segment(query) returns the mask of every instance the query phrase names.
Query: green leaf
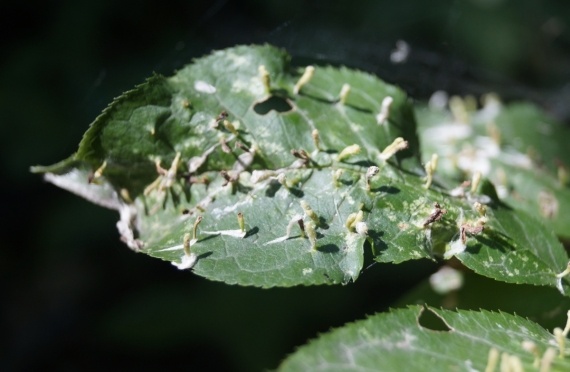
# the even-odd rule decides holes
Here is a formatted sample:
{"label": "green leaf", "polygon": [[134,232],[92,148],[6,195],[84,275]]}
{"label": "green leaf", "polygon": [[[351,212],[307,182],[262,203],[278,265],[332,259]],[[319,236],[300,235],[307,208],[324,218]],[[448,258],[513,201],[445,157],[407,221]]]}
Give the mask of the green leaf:
{"label": "green leaf", "polygon": [[[414,177],[405,176],[406,182],[398,184],[398,189],[392,188],[393,195],[385,194],[375,196],[372,209],[382,213],[370,213],[368,221],[371,226],[383,226],[377,232],[381,237],[374,241],[377,252],[376,260],[382,262],[400,262],[412,259],[442,257],[448,258],[455,256],[465,265],[479,274],[506,282],[551,286],[568,295],[568,281],[559,279],[555,276],[565,269],[568,258],[563,247],[552,232],[544,226],[541,222],[521,211],[516,212],[503,204],[493,202],[488,205],[485,218],[487,222],[482,232],[476,234],[468,235],[464,246],[461,241],[461,227],[476,227],[481,217],[474,209],[469,200],[450,196],[429,190],[425,191]],[[439,203],[447,212],[441,220],[427,228],[421,226],[434,211],[433,202]],[[375,237],[376,230],[369,235]],[[469,198],[478,198],[474,194]]]}
{"label": "green leaf", "polygon": [[[443,307],[450,310],[458,308],[465,310],[477,310],[482,309],[512,313],[529,319],[548,329],[552,329],[565,323],[567,318],[567,311],[570,307],[570,298],[560,296],[559,292],[553,289],[528,285],[515,285],[497,281],[471,272],[458,271],[446,265],[399,298],[393,306],[398,307],[404,307],[411,304],[426,305],[433,307]],[[457,287],[458,282],[462,283]]]}
{"label": "green leaf", "polygon": [[[476,243],[457,256],[465,265],[480,274],[506,282],[556,286],[564,293],[566,291],[555,275],[565,268],[559,264],[568,260],[566,253],[554,234],[543,226],[541,222],[522,212],[516,213],[510,209],[504,207],[493,210],[493,217],[489,219],[489,234],[476,236]],[[566,279],[563,285],[567,287]]]}
{"label": "green leaf", "polygon": [[[92,124],[80,144],[78,152],[69,159],[50,167],[34,167],[35,172],[45,172],[47,180],[103,206],[120,211],[121,218],[117,225],[123,241],[133,249],[173,263],[212,280],[263,287],[345,283],[356,280],[364,264],[364,249],[371,249],[375,261],[398,262],[423,258],[457,257],[482,275],[512,282],[561,287],[554,275],[566,268],[567,256],[550,232],[531,218],[515,216],[497,202],[489,205],[487,229],[461,237],[462,225],[477,229],[481,214],[472,207],[475,200],[491,199],[483,195],[452,196],[441,187],[425,188],[413,111],[404,93],[368,74],[343,68],[316,67],[312,78],[300,87],[301,76],[311,69],[291,69],[287,53],[269,46],[231,48],[200,59],[168,78],[156,76],[115,100]],[[524,231],[531,231],[535,240],[525,240]],[[546,250],[530,245],[540,241]],[[270,85],[266,87],[265,72],[269,73]],[[502,265],[488,264],[491,258]]]}
{"label": "green leaf", "polygon": [[302,347],[284,361],[278,371],[324,370],[328,371],[371,370],[393,371],[410,370],[432,371],[473,370],[485,371],[488,365],[490,350],[494,349],[498,354],[494,370],[506,367],[508,355],[522,365],[525,370],[536,370],[535,355],[523,347],[523,343],[533,346],[540,357],[544,356],[547,349],[554,348],[554,356],[549,364],[551,371],[561,371],[570,369],[570,360],[558,358],[555,337],[537,324],[520,317],[503,313],[464,311],[455,312],[417,306],[412,306],[406,309],[393,310],[388,313],[375,315],[367,319],[350,324],[321,336]]}
{"label": "green leaf", "polygon": [[424,161],[428,161],[432,153],[437,153],[440,158],[437,172],[443,177],[437,180],[450,186],[448,177],[458,182],[478,171],[491,180],[496,186],[501,200],[516,208],[538,217],[561,237],[570,239],[570,231],[567,227],[570,220],[570,191],[568,184],[570,157],[566,141],[570,133],[567,128],[549,118],[531,104],[516,103],[504,106],[495,99],[489,97],[485,106],[477,111],[470,111],[463,107],[460,99],[454,97],[455,116],[446,110],[422,107],[416,108]]}

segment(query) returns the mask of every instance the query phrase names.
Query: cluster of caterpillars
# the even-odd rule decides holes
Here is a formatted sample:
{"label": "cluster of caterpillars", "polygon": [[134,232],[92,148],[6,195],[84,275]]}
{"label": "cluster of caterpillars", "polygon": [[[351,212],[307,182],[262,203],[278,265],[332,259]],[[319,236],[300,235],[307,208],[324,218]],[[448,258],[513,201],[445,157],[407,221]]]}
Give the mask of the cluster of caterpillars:
{"label": "cluster of caterpillars", "polygon": [[[313,168],[322,168],[314,158],[324,148],[319,131],[314,128],[310,134],[315,148],[311,153],[301,148],[291,150],[291,154],[295,159],[289,167],[275,170],[250,170],[254,159],[260,151],[257,145],[246,141],[237,121],[230,121],[230,114],[223,109],[210,123],[210,129],[222,131],[218,143],[206,150],[202,155],[193,157],[187,161],[187,173],[179,174],[179,168],[184,164],[181,153],[177,152],[170,166],[166,169],[162,167],[160,159],[155,159],[155,166],[158,177],[144,189],[144,195],[149,196],[153,194],[164,196],[178,182],[210,184],[210,180],[205,176],[200,176],[198,170],[219,146],[224,153],[233,153],[238,149],[242,152],[236,155],[236,161],[232,169],[219,171],[219,175],[223,180],[221,190],[229,184],[234,194],[240,183],[240,174],[245,171],[251,171],[249,181],[255,183],[274,179],[287,189],[292,188],[296,182],[287,179],[287,172],[294,169]],[[317,231],[320,222],[317,213],[303,200],[300,204],[307,221],[302,218],[294,217],[289,223],[285,236],[268,243],[290,239],[293,226],[297,225],[301,232],[300,236],[309,240],[312,249],[316,251],[317,241]],[[372,192],[371,184],[386,163],[394,154],[408,147],[408,142],[399,137],[379,153],[378,158],[379,165],[369,166],[363,174],[364,187],[367,192]],[[338,188],[343,171],[343,162],[361,153],[362,149],[358,144],[352,144],[335,153],[327,153],[333,159],[333,182]],[[359,211],[349,215],[345,224],[349,233],[368,235],[368,227],[365,221],[363,211]],[[390,112],[394,99],[388,95],[382,101],[376,119],[377,125],[385,125],[390,119]],[[194,222],[192,239],[185,235],[181,247],[185,250],[185,257],[193,257],[190,247],[197,242],[197,226],[203,220],[201,215]],[[246,236],[244,215],[240,211],[237,215],[239,229],[205,232],[241,237]],[[314,66],[308,66],[293,88],[293,93],[298,94],[313,78],[315,71]],[[441,220],[447,211],[436,202],[434,211],[423,223],[424,229]],[[183,213],[187,216],[203,213],[214,197],[210,195],[191,209],[185,209]],[[430,188],[437,165],[437,154],[425,166],[426,176],[425,187]],[[475,226],[469,225],[461,226],[461,239],[464,245],[468,235],[474,235],[482,232],[484,223]],[[267,95],[271,94],[271,78],[264,65],[258,68],[261,82]],[[351,89],[350,85],[344,83],[339,94],[338,103],[343,105],[347,102]],[[105,161],[93,174],[89,182],[97,182],[102,176],[106,166]],[[121,194],[127,203],[132,203],[126,192]],[[191,267],[196,260],[185,262],[184,268]],[[192,105],[185,99],[182,104],[187,108]],[[235,144],[233,150],[230,146],[232,140]],[[156,206],[163,206],[163,201]]]}
{"label": "cluster of caterpillars", "polygon": [[[264,181],[268,179],[274,179],[287,189],[295,185],[286,176],[287,170],[302,168],[321,167],[313,158],[313,154],[323,150],[320,135],[318,129],[312,129],[311,134],[315,150],[310,154],[306,149],[291,149],[291,155],[297,159],[288,168],[275,170],[252,171],[250,180],[255,183]],[[211,128],[227,131],[233,135],[232,139],[236,139],[236,147],[241,148],[245,154],[251,154],[246,162],[238,156],[238,161],[242,166],[229,170],[224,170],[219,173],[224,180],[222,186],[231,185],[234,192],[235,186],[239,181],[240,173],[245,170],[251,165],[255,151],[237,141],[241,136],[234,123],[230,122],[228,111],[223,111],[212,121]],[[317,241],[317,231],[320,222],[318,216],[307,203],[304,199],[300,204],[308,221],[295,217],[290,222],[287,228],[286,235],[269,243],[290,239],[292,227],[298,225],[301,232],[301,237],[308,239],[312,249],[316,251]],[[180,157],[178,153],[169,171],[159,168],[159,162],[157,162],[157,171],[159,175],[156,181],[147,188],[147,194],[154,190],[163,191],[172,185],[171,178],[178,166]],[[361,211],[348,217],[346,225],[348,231],[364,235],[368,234],[368,228],[363,219],[363,212]],[[408,142],[401,138],[397,138],[380,153],[379,160],[383,164],[397,152],[408,147]],[[346,147],[337,153],[334,160],[338,163],[342,162],[360,153],[361,149],[357,143]],[[381,109],[376,118],[378,123],[383,125],[387,123],[389,119],[390,108],[393,101],[393,97],[385,97],[381,104]],[[294,94],[299,94],[301,90],[311,79],[315,71],[314,66],[308,66],[303,74],[293,89]],[[260,66],[258,70],[266,95],[271,93],[271,78],[265,66]],[[367,169],[365,176],[365,185],[367,192],[371,191],[371,181],[380,171],[379,166],[372,166]],[[351,89],[346,83],[342,88],[339,97],[339,104],[345,104]],[[190,162],[190,170],[197,170],[206,159],[208,153]],[[224,152],[230,152],[227,139],[223,136],[219,145]],[[186,239],[184,244],[186,256],[190,256],[188,248],[195,239]],[[333,178],[337,180],[342,172],[342,168],[338,168],[333,173]],[[237,214],[241,219],[240,231],[243,231],[243,214]],[[189,180],[193,181],[196,177],[191,174]],[[192,211],[187,210],[187,214],[193,214]]]}

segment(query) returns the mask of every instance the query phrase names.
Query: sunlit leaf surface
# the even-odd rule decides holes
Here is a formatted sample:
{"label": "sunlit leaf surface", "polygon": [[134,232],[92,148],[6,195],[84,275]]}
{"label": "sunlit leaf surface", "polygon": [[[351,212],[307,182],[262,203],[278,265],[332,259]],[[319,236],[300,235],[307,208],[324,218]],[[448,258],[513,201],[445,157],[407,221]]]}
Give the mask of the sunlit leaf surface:
{"label": "sunlit leaf surface", "polygon": [[530,215],[512,210],[497,199],[492,185],[454,193],[435,183],[427,188],[412,107],[404,93],[369,74],[344,68],[323,67],[291,68],[287,53],[269,46],[230,48],[197,60],[171,77],[154,76],[117,99],[95,120],[85,135],[76,154],[55,166],[33,168],[45,173],[48,180],[105,207],[119,210],[121,218],[117,225],[122,240],[133,249],[173,263],[212,280],[263,287],[344,283],[356,280],[364,264],[364,250],[370,250],[375,261],[396,263],[413,259],[445,259],[455,256],[479,274],[509,282],[556,286],[563,291],[567,281],[558,281],[554,275],[566,268],[567,256],[553,234]]}

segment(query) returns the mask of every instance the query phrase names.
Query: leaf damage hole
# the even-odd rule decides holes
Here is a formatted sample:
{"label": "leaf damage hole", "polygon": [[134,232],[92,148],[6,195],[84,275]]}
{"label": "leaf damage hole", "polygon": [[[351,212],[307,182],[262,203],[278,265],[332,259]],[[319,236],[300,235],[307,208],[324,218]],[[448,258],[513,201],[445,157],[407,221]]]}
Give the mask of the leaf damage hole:
{"label": "leaf damage hole", "polygon": [[418,320],[418,325],[423,328],[431,331],[446,332],[451,331],[451,329],[440,316],[428,307],[424,307],[419,315]]}
{"label": "leaf damage hole", "polygon": [[272,96],[265,100],[266,101],[259,102],[254,105],[254,110],[257,114],[262,115],[266,114],[272,110],[276,111],[278,113],[285,113],[291,111],[293,108],[289,102],[284,98],[276,95],[272,95]]}

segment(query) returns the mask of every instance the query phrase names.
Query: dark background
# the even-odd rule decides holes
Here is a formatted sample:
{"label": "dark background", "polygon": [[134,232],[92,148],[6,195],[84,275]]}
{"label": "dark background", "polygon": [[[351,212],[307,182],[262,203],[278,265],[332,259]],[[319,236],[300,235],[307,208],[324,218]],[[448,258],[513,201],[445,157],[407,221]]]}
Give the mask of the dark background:
{"label": "dark background", "polygon": [[[508,0],[422,1],[186,1],[98,0],[78,1],[5,1],[0,2],[0,154],[3,204],[1,208],[0,291],[0,370],[163,370],[168,368],[241,370],[250,371],[275,368],[282,358],[319,333],[388,308],[398,296],[436,268],[433,264],[421,261],[397,266],[379,264],[365,271],[357,283],[349,286],[261,290],[214,283],[174,269],[171,265],[131,251],[119,241],[115,226],[118,216],[44,183],[39,176],[28,173],[31,165],[55,163],[73,153],[86,127],[115,96],[141,82],[154,71],[167,74],[214,49],[244,44],[268,42],[287,48],[296,63],[342,64],[376,73],[385,80],[402,86],[416,99],[425,99],[438,88],[463,95],[497,91],[507,100],[533,100],[566,123],[570,115],[570,7],[563,1]],[[399,39],[409,42],[412,51],[406,64],[393,65],[388,58]]]}

